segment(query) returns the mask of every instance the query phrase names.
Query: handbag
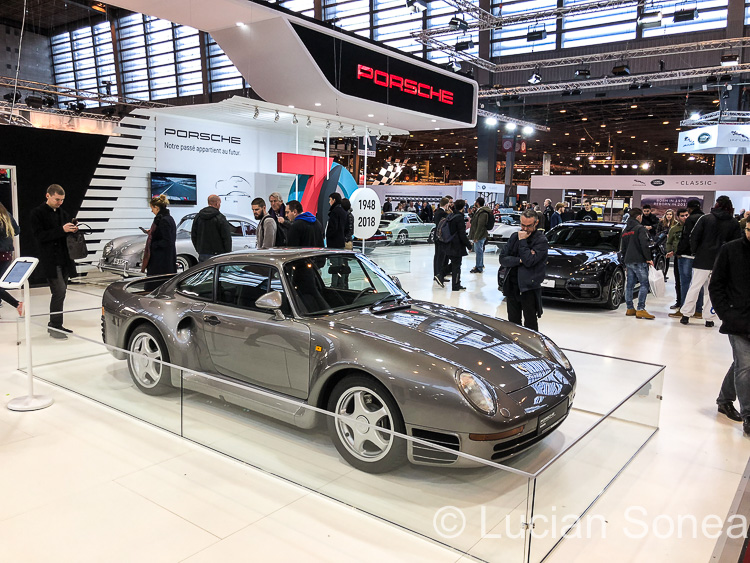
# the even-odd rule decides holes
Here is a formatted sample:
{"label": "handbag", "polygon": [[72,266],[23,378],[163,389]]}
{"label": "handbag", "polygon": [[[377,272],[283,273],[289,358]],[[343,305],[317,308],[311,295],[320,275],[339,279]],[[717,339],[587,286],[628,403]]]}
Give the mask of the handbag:
{"label": "handbag", "polygon": [[649,266],[648,276],[649,288],[651,292],[657,298],[665,297],[666,289],[665,280],[662,272],[653,266]]}
{"label": "handbag", "polygon": [[69,255],[72,260],[76,260],[86,258],[88,255],[88,250],[84,234],[81,229],[81,225],[79,225],[79,230],[74,233],[68,233],[66,239]]}

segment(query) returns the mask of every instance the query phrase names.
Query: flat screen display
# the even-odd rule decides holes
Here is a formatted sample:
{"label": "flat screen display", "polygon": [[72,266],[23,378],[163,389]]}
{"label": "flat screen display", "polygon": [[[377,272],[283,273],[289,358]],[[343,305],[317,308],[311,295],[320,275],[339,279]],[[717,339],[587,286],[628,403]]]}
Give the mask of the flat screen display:
{"label": "flat screen display", "polygon": [[193,205],[197,204],[197,179],[195,175],[188,174],[170,173],[152,172],[150,176],[150,188],[151,198],[165,194],[168,200],[171,205]]}
{"label": "flat screen display", "polygon": [[30,262],[16,261],[12,267],[2,278],[2,283],[13,284],[17,284],[21,282],[26,274],[32,267],[34,263]]}

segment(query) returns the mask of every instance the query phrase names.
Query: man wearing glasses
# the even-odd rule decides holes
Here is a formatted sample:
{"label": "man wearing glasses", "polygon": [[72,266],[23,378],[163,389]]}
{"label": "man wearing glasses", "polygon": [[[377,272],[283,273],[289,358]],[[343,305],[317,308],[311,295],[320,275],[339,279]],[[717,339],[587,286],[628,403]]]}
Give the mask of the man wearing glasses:
{"label": "man wearing glasses", "polygon": [[532,330],[538,331],[538,318],[542,315],[541,292],[541,283],[545,279],[548,250],[548,242],[543,232],[537,229],[539,218],[537,212],[532,209],[527,209],[520,215],[521,231],[512,234],[500,257],[500,266],[508,269],[501,289],[507,301],[508,321],[521,325],[523,315],[523,326]]}
{"label": "man wearing glasses", "polygon": [[[742,238],[725,243],[720,249],[714,266],[709,284],[709,293],[716,313],[722,322],[720,332],[728,335],[733,353],[733,362],[724,378],[717,401],[718,411],[734,421],[743,421],[743,433],[750,436],[750,227],[745,225]],[[735,410],[734,399],[739,399],[740,411]]]}

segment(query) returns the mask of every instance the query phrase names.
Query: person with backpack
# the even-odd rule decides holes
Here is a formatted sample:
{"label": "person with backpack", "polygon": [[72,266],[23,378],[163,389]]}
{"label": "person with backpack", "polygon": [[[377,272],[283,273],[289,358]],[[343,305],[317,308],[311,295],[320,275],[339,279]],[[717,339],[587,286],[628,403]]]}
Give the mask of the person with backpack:
{"label": "person with backpack", "polygon": [[491,209],[485,205],[485,201],[483,197],[478,197],[474,205],[475,209],[470,228],[469,238],[472,242],[474,251],[476,255],[475,267],[470,270],[470,273],[482,273],[484,269],[484,250],[489,231],[494,227],[495,219]]}
{"label": "person with backpack", "polygon": [[467,287],[461,286],[460,279],[462,259],[471,250],[472,246],[466,234],[466,228],[463,210],[465,206],[465,200],[459,199],[454,202],[454,213],[447,217],[443,218],[438,226],[438,236],[442,242],[446,244],[445,254],[451,259],[452,290],[455,291],[463,290]]}
{"label": "person with backpack", "polygon": [[440,287],[444,287],[446,271],[446,253],[445,255],[446,246],[439,234],[440,229],[444,224],[443,220],[450,216],[449,205],[450,201],[448,197],[443,197],[440,201],[437,209],[434,214],[433,218],[436,225],[434,239],[434,248],[433,268],[434,280]]}
{"label": "person with backpack", "polygon": [[256,248],[261,249],[269,249],[275,246],[277,227],[277,222],[270,214],[266,213],[266,204],[264,198],[255,198],[251,204],[254,216],[258,222],[256,238]]}

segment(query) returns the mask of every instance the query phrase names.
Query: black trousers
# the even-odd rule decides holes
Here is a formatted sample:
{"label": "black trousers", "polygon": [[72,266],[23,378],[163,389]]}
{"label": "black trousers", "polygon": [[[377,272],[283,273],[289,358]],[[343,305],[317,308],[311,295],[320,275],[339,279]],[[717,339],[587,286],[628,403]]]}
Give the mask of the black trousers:
{"label": "black trousers", "polygon": [[678,260],[675,256],[675,259],[673,269],[674,276],[675,280],[676,298],[676,304],[680,306],[681,294],[682,296],[681,289],[681,283],[680,276],[678,268]]}
{"label": "black trousers", "polygon": [[523,314],[523,326],[532,330],[538,331],[538,323],[537,308],[538,298],[537,293],[542,290],[529,290],[518,295],[512,294],[505,296],[508,313],[508,320],[521,326]]}
{"label": "black trousers", "polygon": [[68,279],[65,271],[61,266],[57,266],[57,276],[54,278],[47,278],[51,292],[50,309],[49,327],[59,328],[63,326],[63,309]]}
{"label": "black trousers", "polygon": [[441,280],[445,274],[445,262],[446,258],[445,254],[444,245],[440,243],[435,243],[434,249],[433,268],[433,276],[437,276]]}
{"label": "black trousers", "polygon": [[460,276],[461,274],[462,256],[449,256],[450,261],[452,280],[452,290],[458,290],[461,284]]}

